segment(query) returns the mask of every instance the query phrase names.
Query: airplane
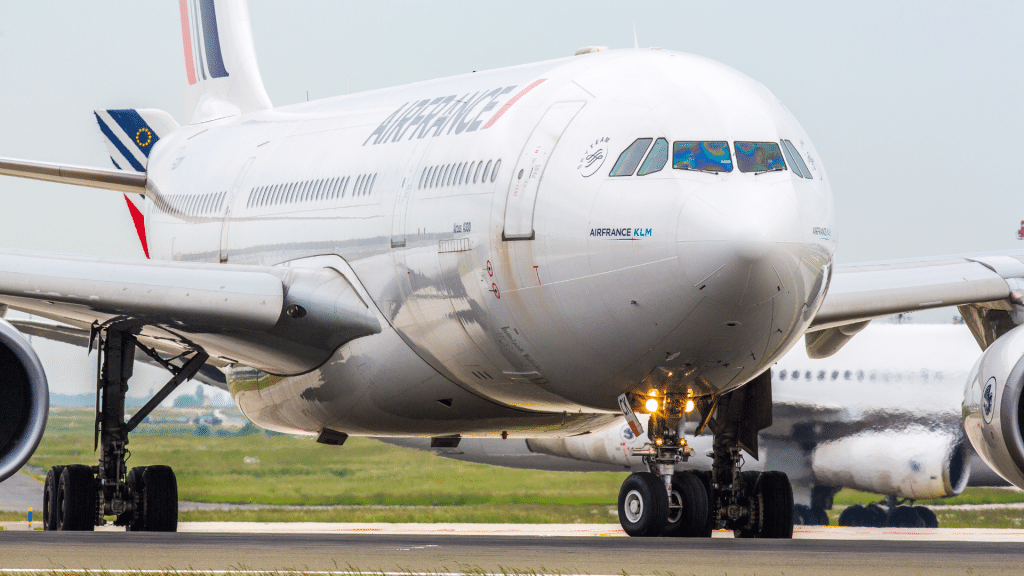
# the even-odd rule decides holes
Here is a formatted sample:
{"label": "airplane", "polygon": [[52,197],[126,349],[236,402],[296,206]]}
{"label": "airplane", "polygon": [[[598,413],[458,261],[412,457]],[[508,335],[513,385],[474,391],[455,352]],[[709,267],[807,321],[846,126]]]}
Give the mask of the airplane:
{"label": "airplane", "polygon": [[[968,485],[992,486],[1004,484],[971,450],[959,420],[964,383],[980,352],[968,329],[952,324],[872,323],[854,341],[827,359],[810,359],[803,347],[794,347],[773,368],[773,424],[760,432],[758,459],[744,463],[744,471],[784,471],[793,486],[796,524],[827,526],[834,495],[844,487],[886,496],[878,505],[849,507],[840,518],[840,525],[912,527],[939,527],[936,515],[924,506],[914,506],[914,501],[958,496]],[[568,438],[507,439],[465,438],[457,448],[430,448],[429,438],[380,438],[385,442],[432,452],[456,460],[509,467],[558,471],[645,471],[646,463],[632,451],[641,450],[647,438],[634,436],[626,424],[615,424],[606,429]],[[687,442],[696,452],[687,462],[676,463],[675,471],[711,471],[711,435],[692,436],[696,424],[690,421],[684,426]],[[640,420],[646,426],[646,414]]]}
{"label": "airplane", "polygon": [[[708,536],[712,527],[731,529],[738,537],[791,538],[794,523],[792,486],[784,473],[741,471],[742,453],[757,457],[759,432],[772,424],[772,365],[802,340],[811,357],[828,357],[875,317],[955,305],[985,352],[969,379],[963,421],[969,438],[985,462],[1014,485],[1024,486],[1024,445],[1019,435],[1017,360],[1024,356],[1021,316],[1024,255],[996,253],[839,267],[832,195],[822,158],[794,116],[763,85],[731,68],[703,57],[667,50],[583,48],[573,56],[274,108],[263,87],[245,1],[180,2],[185,69],[185,124],[155,110],[95,110],[118,167],[109,169],[0,158],[0,174],[102,189],[124,194],[147,261],[0,250],[0,305],[76,328],[97,351],[97,466],[56,466],[47,473],[44,527],[61,530],[90,530],[110,516],[131,531],[172,531],[177,529],[176,479],[168,466],[125,467],[129,433],[167,394],[207,366],[221,369],[237,407],[253,422],[270,430],[313,435],[324,444],[341,445],[349,435],[431,437],[434,445],[455,447],[463,437],[567,437],[605,428],[622,418],[648,440],[640,452],[649,469],[626,477],[619,494],[620,522],[629,536]],[[7,414],[0,440],[0,479],[14,473],[33,453],[45,428],[48,400],[45,374],[30,346],[11,324],[1,323],[0,338]],[[137,349],[173,374],[152,401],[126,420],[123,403]],[[713,467],[709,477],[673,470],[694,453],[679,428],[690,419],[713,434]],[[644,429],[636,412],[651,415]]]}

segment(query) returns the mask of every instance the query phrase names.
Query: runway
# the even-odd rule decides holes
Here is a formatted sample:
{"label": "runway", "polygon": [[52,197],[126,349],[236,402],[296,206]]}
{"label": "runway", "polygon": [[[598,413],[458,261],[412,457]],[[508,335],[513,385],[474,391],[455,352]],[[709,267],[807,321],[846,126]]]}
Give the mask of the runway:
{"label": "runway", "polygon": [[0,533],[0,562],[6,572],[25,570],[107,569],[164,570],[168,569],[290,571],[476,572],[507,574],[513,572],[606,574],[783,574],[787,575],[854,574],[1024,574],[1019,554],[1024,533],[1013,531],[1012,541],[994,542],[965,541],[954,537],[941,541],[864,539],[804,538],[785,541],[730,539],[639,539],[614,536],[510,535],[492,531],[474,534],[445,533],[401,534],[377,532],[355,533],[236,533],[184,532],[168,534],[103,531],[92,533],[56,533],[6,530]]}

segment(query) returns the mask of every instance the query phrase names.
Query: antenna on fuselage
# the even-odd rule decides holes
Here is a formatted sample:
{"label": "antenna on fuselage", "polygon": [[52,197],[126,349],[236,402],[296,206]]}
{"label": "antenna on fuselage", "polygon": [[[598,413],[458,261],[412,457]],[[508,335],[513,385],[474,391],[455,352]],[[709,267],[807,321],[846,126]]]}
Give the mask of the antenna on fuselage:
{"label": "antenna on fuselage", "polygon": [[637,36],[635,23],[633,24],[634,40],[634,49],[638,50],[639,49],[638,40]]}

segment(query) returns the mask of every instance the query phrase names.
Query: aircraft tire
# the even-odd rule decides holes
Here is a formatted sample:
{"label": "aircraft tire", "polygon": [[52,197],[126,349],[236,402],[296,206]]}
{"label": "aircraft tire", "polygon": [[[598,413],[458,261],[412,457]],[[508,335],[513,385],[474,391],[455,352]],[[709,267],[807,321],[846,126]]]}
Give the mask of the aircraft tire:
{"label": "aircraft tire", "polygon": [[888,513],[879,504],[871,504],[865,507],[866,514],[863,526],[868,527],[885,527],[888,516]]}
{"label": "aircraft tire", "polygon": [[58,515],[61,508],[58,498],[60,478],[65,467],[63,466],[53,466],[48,470],[44,484],[43,512],[42,515],[44,531],[53,531],[58,529],[59,523],[59,519]]}
{"label": "aircraft tire", "polygon": [[890,513],[886,521],[886,527],[905,528],[925,528],[925,522],[913,507],[905,506],[898,506]]}
{"label": "aircraft tire", "polygon": [[672,496],[669,504],[677,504],[677,508],[669,508],[667,521],[662,535],[678,537],[701,537],[707,524],[707,516],[709,511],[708,496],[702,481],[692,472],[674,472],[672,480]]}
{"label": "aircraft tire", "polygon": [[[134,467],[127,473],[126,482],[129,493],[135,503],[136,508],[144,506],[142,497],[143,491],[143,485],[142,480],[146,467]],[[118,517],[117,525],[125,525],[127,531],[143,531],[145,527],[144,524],[144,517],[141,509],[137,509],[130,512],[126,512]]]}
{"label": "aircraft tire", "polygon": [[794,509],[794,525],[809,525],[809,509],[807,506],[800,504],[795,504]]}
{"label": "aircraft tire", "polygon": [[712,490],[711,481],[711,471],[692,472],[700,480],[704,487],[708,500],[708,512],[705,526],[694,536],[710,538],[714,529],[718,528],[717,524],[715,506],[715,496]]}
{"label": "aircraft tire", "polygon": [[58,530],[65,531],[90,531],[94,530],[96,520],[98,493],[95,488],[95,480],[91,469],[84,465],[70,465],[63,469],[58,486],[58,499],[60,506],[58,513]]}
{"label": "aircraft tire", "polygon": [[810,507],[808,510],[811,515],[812,521],[814,526],[828,526],[830,523],[828,513],[825,509]]}
{"label": "aircraft tire", "polygon": [[669,507],[668,495],[661,477],[650,472],[632,473],[621,485],[618,501],[618,511],[620,523],[627,534],[633,537],[657,536],[661,534],[667,522]]}
{"label": "aircraft tire", "polygon": [[[754,471],[740,472],[739,480],[744,486],[743,493],[747,494],[752,502],[760,502],[761,500],[755,492],[761,473]],[[734,538],[754,538],[758,536],[759,531],[757,526],[753,527],[734,528]],[[763,505],[758,510],[759,514],[763,513]]]}
{"label": "aircraft tire", "polygon": [[170,466],[147,466],[142,473],[142,518],[143,530],[155,532],[176,532],[178,520],[178,507],[176,478]]}
{"label": "aircraft tire", "polygon": [[866,515],[865,508],[861,505],[853,505],[846,508],[840,515],[838,521],[838,526],[849,527],[856,527],[863,526]]}
{"label": "aircraft tire", "polygon": [[924,522],[926,528],[938,528],[939,524],[938,520],[934,512],[927,507],[923,506],[915,506],[914,509]]}
{"label": "aircraft tire", "polygon": [[770,471],[761,474],[755,486],[754,493],[761,499],[761,526],[757,534],[757,538],[782,539],[792,538],[794,521],[793,515],[794,509],[792,486],[784,472]]}

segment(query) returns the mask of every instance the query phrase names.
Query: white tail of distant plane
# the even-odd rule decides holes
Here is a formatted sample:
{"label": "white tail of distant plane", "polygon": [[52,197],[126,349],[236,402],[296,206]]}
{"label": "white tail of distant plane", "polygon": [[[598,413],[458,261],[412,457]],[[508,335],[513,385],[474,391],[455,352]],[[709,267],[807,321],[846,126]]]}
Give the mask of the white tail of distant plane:
{"label": "white tail of distant plane", "polygon": [[273,107],[264,88],[257,62],[247,3],[243,0],[179,0],[185,64],[185,120],[188,125]]}

